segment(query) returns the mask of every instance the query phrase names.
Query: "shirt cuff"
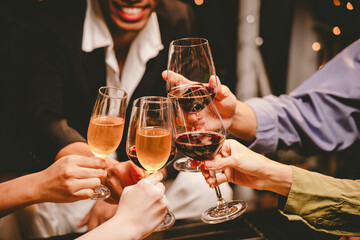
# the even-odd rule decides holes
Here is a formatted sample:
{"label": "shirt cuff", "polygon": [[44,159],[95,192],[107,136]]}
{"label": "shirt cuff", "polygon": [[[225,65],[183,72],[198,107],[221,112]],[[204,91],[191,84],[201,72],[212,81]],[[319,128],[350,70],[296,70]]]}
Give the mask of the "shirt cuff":
{"label": "shirt cuff", "polygon": [[278,130],[277,128],[278,120],[276,112],[272,105],[263,98],[253,98],[244,102],[251,107],[255,114],[257,121],[257,128],[256,132],[255,139],[250,145],[249,148],[257,152],[264,153],[271,153],[276,151],[278,143]]}

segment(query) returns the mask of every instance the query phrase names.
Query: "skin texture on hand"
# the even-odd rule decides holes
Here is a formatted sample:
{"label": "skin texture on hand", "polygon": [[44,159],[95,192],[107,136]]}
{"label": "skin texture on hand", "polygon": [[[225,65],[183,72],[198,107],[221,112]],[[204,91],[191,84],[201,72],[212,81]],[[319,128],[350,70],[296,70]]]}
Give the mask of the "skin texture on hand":
{"label": "skin texture on hand", "polygon": [[[46,169],[40,172],[23,176],[0,184],[0,192],[7,196],[0,199],[0,216],[3,216],[19,208],[27,206],[35,203],[48,202],[60,202],[58,203],[72,202],[89,198],[95,192],[92,190],[100,185],[100,178],[106,177],[106,173],[105,169],[107,165],[105,162],[99,159],[73,155],[61,158]],[[14,191],[14,189],[22,189],[19,191]]]}
{"label": "skin texture on hand", "polygon": [[168,203],[164,194],[165,190],[164,185],[160,182],[163,178],[162,174],[159,172],[143,179],[136,184],[125,188],[121,197],[118,208],[114,216],[106,222],[79,238],[88,240],[95,239],[143,239],[153,231],[161,222],[166,213],[166,208]]}
{"label": "skin texture on hand", "polygon": [[118,162],[106,170],[108,174],[106,179],[105,184],[111,192],[111,196],[106,200],[108,203],[117,204],[119,201],[121,194],[122,196],[123,189],[127,186],[133,185],[139,181],[143,178],[148,175],[145,171],[138,167],[130,161],[124,162]]}
{"label": "skin texture on hand", "polygon": [[241,185],[246,186],[260,190],[265,190],[272,191],[285,196],[288,196],[291,187],[292,179],[292,167],[271,160],[262,155],[256,153],[250,150],[238,142],[230,139],[225,141],[221,151],[214,159],[205,161],[202,167],[202,172],[208,184],[212,187],[216,184],[215,180],[211,177],[209,170],[217,172],[216,176],[217,184],[218,185],[224,182],[232,182]]}

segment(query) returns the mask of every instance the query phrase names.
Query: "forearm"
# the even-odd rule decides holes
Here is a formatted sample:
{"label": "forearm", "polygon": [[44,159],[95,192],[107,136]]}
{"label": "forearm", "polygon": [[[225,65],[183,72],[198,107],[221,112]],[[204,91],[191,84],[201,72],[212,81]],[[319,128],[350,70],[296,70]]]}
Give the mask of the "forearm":
{"label": "forearm", "polygon": [[119,216],[114,216],[114,217],[110,219],[101,225],[83,235],[76,240],[83,240],[101,239],[105,240],[109,239],[114,240],[136,240],[141,239],[145,236],[141,236],[137,230],[132,226],[125,221],[126,220],[122,221],[117,217]]}
{"label": "forearm", "polygon": [[293,173],[291,166],[283,164],[270,160],[268,160],[263,172],[264,176],[260,178],[266,179],[265,180],[264,185],[264,189],[262,190],[266,190],[274,192],[284,196],[287,197],[290,191],[292,183]]}
{"label": "forearm", "polygon": [[235,136],[241,139],[246,141],[250,141],[254,139],[256,133],[257,123],[256,117],[254,112],[249,105],[246,104],[239,101],[237,101],[236,105],[235,112],[232,118],[230,127],[229,127],[228,131]]}
{"label": "forearm", "polygon": [[38,192],[40,188],[38,186],[40,185],[39,178],[39,173],[34,173],[17,178],[0,184],[0,192],[2,196],[0,199],[0,217],[2,217],[13,212],[18,209],[28,206],[35,203],[41,202],[41,199],[39,199],[40,194]]}

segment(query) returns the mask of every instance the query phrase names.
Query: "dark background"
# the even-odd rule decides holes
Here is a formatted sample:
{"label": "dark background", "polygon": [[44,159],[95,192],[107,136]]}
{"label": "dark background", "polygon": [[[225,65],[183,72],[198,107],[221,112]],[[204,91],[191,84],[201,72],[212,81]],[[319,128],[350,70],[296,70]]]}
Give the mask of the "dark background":
{"label": "dark background", "polygon": [[[195,4],[194,0],[182,0],[193,6],[196,15],[198,35],[209,40],[213,55],[217,72],[221,80],[232,89],[235,89],[236,79],[236,47],[238,12],[238,0],[204,0],[203,4],[199,6]],[[290,38],[290,34],[296,2],[301,0],[261,0],[260,25],[260,35],[263,39],[263,44],[260,48],[273,92],[276,96],[285,92]],[[360,0],[354,0],[347,1],[339,0],[341,6],[335,6],[333,0],[314,0],[312,1],[306,1],[308,10],[312,12],[315,19],[315,30],[323,47],[319,55],[318,66],[324,63],[330,59],[345,47],[356,40],[360,37]],[[332,32],[333,26],[339,26],[342,32],[339,36],[335,36]],[[345,8],[348,1],[353,5],[354,9],[350,11]]]}

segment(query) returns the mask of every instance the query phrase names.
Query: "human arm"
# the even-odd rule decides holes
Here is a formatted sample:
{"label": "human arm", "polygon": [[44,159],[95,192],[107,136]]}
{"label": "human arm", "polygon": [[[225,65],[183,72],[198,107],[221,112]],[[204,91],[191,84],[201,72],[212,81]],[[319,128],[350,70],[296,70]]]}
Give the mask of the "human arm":
{"label": "human arm", "polygon": [[[212,186],[226,182],[231,182],[261,190],[268,190],[282,195],[281,199],[285,199],[284,213],[299,215],[305,223],[318,230],[340,235],[359,235],[360,212],[358,211],[360,204],[360,196],[358,192],[360,185],[360,180],[354,180],[338,179],[273,161],[257,153],[253,152],[234,140],[227,140],[222,149],[220,154],[213,160],[206,160],[202,170],[207,182]],[[217,183],[210,175],[209,170],[218,172],[216,175]]]}
{"label": "human arm", "polygon": [[165,189],[163,184],[161,183],[162,175],[161,173],[156,173],[140,181],[135,185],[125,188],[120,200],[116,214],[110,219],[108,221],[82,236],[78,239],[84,239],[88,240],[93,239],[124,239],[128,240],[133,239],[143,239],[153,231],[161,222],[166,213],[167,201],[164,194]]}
{"label": "human arm", "polygon": [[4,196],[0,200],[0,216],[6,215],[20,208],[33,204],[43,202],[72,202],[89,198],[93,193],[93,189],[100,185],[100,178],[105,177],[106,173],[103,169],[107,167],[101,159],[92,158],[88,158],[80,156],[68,156],[62,158],[43,171],[23,176],[0,184],[0,193]]}

